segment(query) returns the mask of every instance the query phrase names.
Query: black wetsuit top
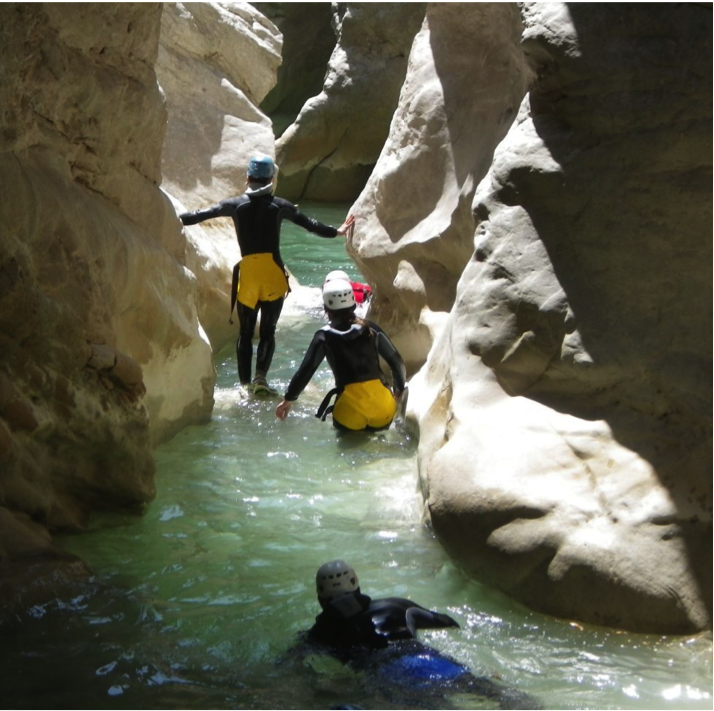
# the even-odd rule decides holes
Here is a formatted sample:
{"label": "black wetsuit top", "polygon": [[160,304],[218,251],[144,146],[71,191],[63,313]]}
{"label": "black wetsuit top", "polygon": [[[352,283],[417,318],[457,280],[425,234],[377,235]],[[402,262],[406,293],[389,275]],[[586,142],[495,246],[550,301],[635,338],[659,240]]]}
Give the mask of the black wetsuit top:
{"label": "black wetsuit top", "polygon": [[348,384],[383,378],[379,362],[379,355],[383,357],[389,366],[392,373],[394,391],[398,394],[404,390],[406,378],[405,366],[398,352],[390,340],[378,325],[367,320],[364,324],[354,323],[330,324],[316,332],[300,366],[290,382],[284,398],[289,401],[295,401],[307,385],[322,361],[326,357],[334,375],[336,387],[341,391]]}
{"label": "black wetsuit top", "polygon": [[307,636],[309,641],[335,647],[343,647],[364,646],[372,648],[386,648],[390,641],[404,639],[416,639],[417,629],[438,629],[450,627],[459,627],[458,623],[447,615],[429,610],[405,598],[395,598],[372,599],[358,590],[326,603]]}
{"label": "black wetsuit top", "polygon": [[333,238],[338,234],[336,229],[304,215],[291,202],[268,193],[252,195],[247,193],[240,196],[227,199],[209,208],[181,214],[179,217],[184,225],[192,225],[217,217],[232,217],[242,257],[260,253],[272,253],[274,261],[283,269],[284,265],[280,253],[280,230],[282,221],[286,219],[321,237]]}

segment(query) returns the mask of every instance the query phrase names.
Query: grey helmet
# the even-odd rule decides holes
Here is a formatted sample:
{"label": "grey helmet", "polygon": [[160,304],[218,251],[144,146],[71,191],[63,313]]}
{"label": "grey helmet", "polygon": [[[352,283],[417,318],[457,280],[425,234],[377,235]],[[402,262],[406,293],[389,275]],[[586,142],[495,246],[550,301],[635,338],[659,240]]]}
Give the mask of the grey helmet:
{"label": "grey helmet", "polygon": [[349,564],[342,560],[335,560],[324,564],[318,569],[316,576],[316,588],[318,597],[324,600],[330,600],[358,590],[359,588],[359,580],[354,570]]}

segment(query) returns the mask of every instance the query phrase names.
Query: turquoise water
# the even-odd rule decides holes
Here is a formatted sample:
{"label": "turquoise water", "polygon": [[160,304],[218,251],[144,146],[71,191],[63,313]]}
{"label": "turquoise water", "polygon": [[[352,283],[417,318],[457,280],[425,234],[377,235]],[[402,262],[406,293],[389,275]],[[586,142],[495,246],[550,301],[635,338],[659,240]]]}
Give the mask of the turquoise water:
{"label": "turquoise water", "polygon": [[[421,639],[458,659],[480,675],[492,676],[537,698],[543,707],[557,709],[712,709],[711,639],[645,636],[587,627],[531,613],[493,591],[465,578],[451,563],[421,519],[421,502],[416,490],[415,443],[401,427],[367,437],[337,437],[331,426],[312,415],[332,381],[325,365],[284,423],[272,415],[277,400],[244,399],[237,387],[232,346],[216,356],[218,379],[215,414],[210,424],[188,428],[157,450],[157,497],[142,517],[115,515],[97,518],[90,533],[63,538],[62,545],[86,559],[97,577],[69,598],[35,608],[0,640],[4,708],[320,709],[352,704],[364,708],[494,708],[474,694],[443,696],[437,688],[408,696],[330,659],[313,656],[297,663],[284,660],[298,632],[309,627],[318,611],[313,584],[315,570],[324,561],[341,556],[354,564],[367,595],[408,597],[456,617],[462,629],[421,633]],[[315,330],[322,324],[317,287],[326,271],[340,267],[359,278],[340,240],[320,240],[286,224],[283,257],[305,289],[295,289],[281,320],[271,380],[283,390]],[[307,213],[332,224],[341,223],[345,209],[302,206]]]}

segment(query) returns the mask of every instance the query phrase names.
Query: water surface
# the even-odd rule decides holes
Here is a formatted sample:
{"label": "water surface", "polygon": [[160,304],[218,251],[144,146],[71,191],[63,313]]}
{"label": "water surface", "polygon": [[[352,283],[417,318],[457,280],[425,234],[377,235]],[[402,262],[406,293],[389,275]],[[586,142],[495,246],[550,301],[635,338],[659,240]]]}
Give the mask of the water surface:
{"label": "water surface", "polygon": [[[274,400],[245,399],[239,392],[232,346],[216,356],[218,376],[215,413],[210,424],[188,428],[157,450],[157,497],[141,518],[125,515],[97,517],[89,534],[63,537],[62,544],[87,560],[97,577],[69,598],[35,608],[0,640],[3,659],[3,700],[6,708],[188,708],[319,709],[351,704],[366,708],[493,708],[492,704],[473,696],[442,697],[438,690],[407,697],[328,658],[312,657],[298,664],[280,663],[299,631],[308,628],[319,611],[314,592],[314,572],[321,563],[339,556],[351,562],[360,576],[363,591],[375,597],[404,596],[453,615],[462,629],[423,633],[421,639],[457,658],[480,675],[493,676],[538,698],[544,707],[556,709],[712,709],[711,641],[704,637],[681,638],[637,635],[589,627],[528,612],[496,592],[467,579],[453,566],[421,519],[421,501],[416,490],[416,444],[401,427],[366,437],[340,437],[312,414],[333,380],[324,365],[285,423],[273,418]],[[342,267],[356,280],[360,276],[347,257],[341,240],[322,240],[285,225],[283,257],[305,289],[295,289],[281,320],[271,380],[283,390],[316,329],[322,324],[318,286],[327,270]],[[302,208],[309,214],[336,225],[344,219],[344,207]]]}

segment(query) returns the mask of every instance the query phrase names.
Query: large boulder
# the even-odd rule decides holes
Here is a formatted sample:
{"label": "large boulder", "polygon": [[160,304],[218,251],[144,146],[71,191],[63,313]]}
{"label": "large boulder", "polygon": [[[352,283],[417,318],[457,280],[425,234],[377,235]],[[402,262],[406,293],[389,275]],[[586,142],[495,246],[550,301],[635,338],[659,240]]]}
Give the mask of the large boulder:
{"label": "large boulder", "polygon": [[477,224],[475,252],[461,278],[449,321],[412,387],[411,410],[420,430],[420,475],[432,523],[442,543],[466,569],[540,610],[585,621],[643,631],[673,633],[704,629],[711,624],[712,582],[711,292],[712,8],[701,4],[648,6],[537,3],[524,5],[524,48],[538,77],[473,201]]}
{"label": "large boulder", "polygon": [[[257,107],[275,84],[277,69],[281,62],[282,35],[273,24],[247,2],[164,3],[156,73],[166,98],[168,121],[162,159],[162,188],[169,193],[178,212],[206,207],[243,192],[248,161],[256,153],[274,154],[274,139],[271,120]],[[200,321],[215,350],[236,336],[228,321],[232,268],[240,257],[232,221],[223,217],[186,229],[187,241],[186,264],[196,277]]]}
{"label": "large boulder", "polygon": [[306,102],[296,120],[282,135],[277,144],[277,159],[280,166],[279,185],[280,194],[292,200],[351,201],[358,196],[372,171],[387,136],[405,74],[410,47],[423,19],[425,7],[424,3],[334,3],[334,25],[338,41],[331,56],[322,92]]}
{"label": "large boulder", "polygon": [[153,68],[157,56],[161,4],[2,4],[0,14],[4,40],[0,49],[0,104],[3,114],[0,172],[0,219],[4,227],[0,236],[0,503],[0,577],[11,575],[17,561],[46,561],[77,574],[81,566],[56,552],[38,528],[82,528],[93,508],[139,507],[154,496],[152,445],[186,425],[210,416],[214,376],[210,347],[201,333],[195,306],[195,280],[184,264],[185,241],[171,204],[158,187],[166,111]]}
{"label": "large boulder", "polygon": [[413,44],[404,85],[388,139],[368,183],[351,211],[358,216],[357,230],[348,248],[367,280],[376,287],[371,314],[391,334],[412,373],[423,365],[441,321],[453,304],[457,281],[473,252],[474,221],[471,204],[477,184],[486,175],[496,147],[507,133],[526,90],[530,72],[520,47],[521,19],[516,4],[480,3],[433,3],[428,6],[425,21]]}

